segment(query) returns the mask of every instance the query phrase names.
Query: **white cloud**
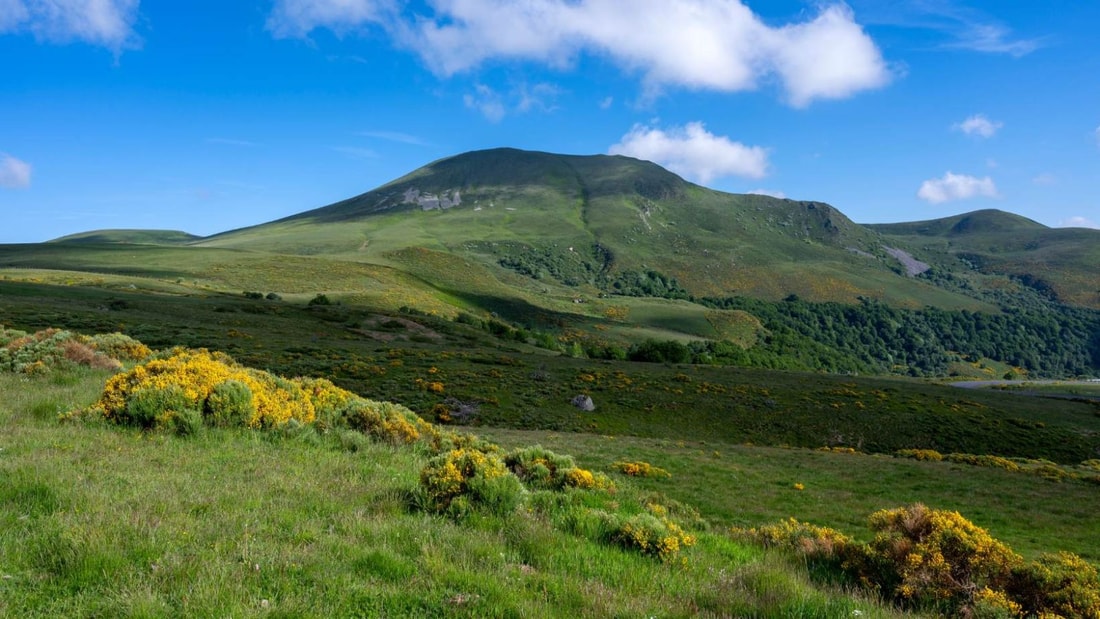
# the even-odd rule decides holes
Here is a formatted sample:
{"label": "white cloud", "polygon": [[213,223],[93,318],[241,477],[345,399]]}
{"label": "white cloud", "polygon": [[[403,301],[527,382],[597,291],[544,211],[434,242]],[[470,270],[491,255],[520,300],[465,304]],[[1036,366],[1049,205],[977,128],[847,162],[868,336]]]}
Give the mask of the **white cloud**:
{"label": "white cloud", "polygon": [[998,121],[992,121],[983,114],[976,114],[959,123],[954,124],[952,128],[967,135],[978,136],[984,138],[989,138],[995,135],[999,129],[1003,127],[1003,123]]}
{"label": "white cloud", "polygon": [[39,40],[63,43],[73,41],[79,41],[108,48],[116,52],[139,45],[140,41],[133,28],[137,15],[140,0],[0,0],[0,32],[30,32]]}
{"label": "white cloud", "polygon": [[393,8],[391,0],[277,0],[265,26],[276,38],[303,37],[318,28],[326,28],[337,32],[341,32],[371,23],[383,23]]}
{"label": "white cloud", "polygon": [[516,92],[519,100],[516,107],[519,111],[524,112],[535,110],[546,112],[551,112],[557,109],[556,105],[552,102],[561,92],[557,86],[545,83],[540,83],[532,86],[521,84],[517,87]]}
{"label": "white cloud", "polygon": [[1100,126],[1098,126],[1094,133],[1097,143],[1098,146],[1100,146]]}
{"label": "white cloud", "polygon": [[380,24],[401,44],[417,52],[438,75],[449,76],[473,69],[488,61],[502,59],[532,61],[566,69],[581,52],[607,56],[626,70],[640,72],[651,92],[666,85],[727,92],[752,90],[771,78],[780,83],[790,104],[800,108],[817,99],[846,98],[860,91],[884,86],[893,77],[876,45],[855,20],[853,12],[843,2],[824,7],[813,19],[778,27],[767,26],[742,0],[632,0],[628,8],[619,0],[432,0],[433,15],[401,15],[390,0],[278,0],[267,27],[276,37],[305,36],[318,27],[340,32],[370,24]]}
{"label": "white cloud", "polygon": [[31,165],[12,156],[0,153],[0,187],[12,189],[20,189],[29,187],[31,183],[32,169]]}
{"label": "white cloud", "polygon": [[924,181],[917,193],[918,197],[933,204],[976,197],[986,197],[997,198],[999,194],[993,181],[990,177],[978,178],[972,176],[956,174],[949,171],[941,178]]}
{"label": "white cloud", "polygon": [[1092,220],[1079,216],[1074,216],[1059,222],[1059,227],[1072,227],[1087,228],[1100,229],[1100,224]]}
{"label": "white cloud", "polygon": [[1042,46],[1041,40],[1014,39],[1010,29],[995,23],[964,23],[962,29],[957,35],[957,40],[945,47],[965,49],[982,52],[1007,54],[1016,57],[1022,57],[1034,51]]}
{"label": "white cloud", "polygon": [[1054,174],[1048,173],[1041,173],[1032,179],[1033,184],[1044,186],[1050,186],[1058,184],[1058,178]]}
{"label": "white cloud", "polygon": [[984,11],[970,7],[958,0],[915,0],[907,2],[885,2],[870,0],[852,0],[863,9],[861,13],[869,23],[923,29],[938,33],[948,39],[937,46],[941,49],[956,49],[995,54],[1004,54],[1021,57],[1043,47],[1048,42],[1042,38],[1024,38],[1016,35],[1011,28]]}
{"label": "white cloud", "polygon": [[851,10],[843,5],[835,5],[826,9],[811,22],[781,28],[774,33],[774,60],[776,71],[782,76],[791,103],[797,107],[804,107],[815,99],[833,99],[844,98],[862,90],[884,86],[890,80],[890,75],[875,44],[855,21]]}
{"label": "white cloud", "polygon": [[477,110],[492,122],[498,122],[502,120],[507,112],[499,94],[489,87],[479,83],[475,88],[475,92],[464,96],[464,100],[465,104],[468,108]]}
{"label": "white cloud", "polygon": [[747,192],[748,194],[769,196],[780,199],[786,199],[787,197],[783,191],[766,189],[755,189]]}
{"label": "white cloud", "polygon": [[756,146],[751,147],[722,136],[717,136],[707,131],[702,123],[694,122],[682,127],[675,127],[666,131],[637,124],[620,141],[609,149],[609,153],[629,156],[654,162],[688,178],[706,184],[714,178],[731,175],[752,178],[761,178],[766,175],[768,167],[768,155],[766,149]]}
{"label": "white cloud", "polygon": [[599,104],[600,109],[605,110],[609,109],[614,103],[614,99],[611,95],[601,100]]}

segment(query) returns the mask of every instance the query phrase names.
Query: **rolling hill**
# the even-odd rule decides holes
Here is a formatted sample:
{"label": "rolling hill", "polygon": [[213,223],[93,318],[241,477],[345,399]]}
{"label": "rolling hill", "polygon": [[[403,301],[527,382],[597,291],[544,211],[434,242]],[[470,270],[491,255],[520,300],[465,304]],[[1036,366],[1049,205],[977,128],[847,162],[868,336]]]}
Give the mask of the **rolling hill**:
{"label": "rolling hill", "polygon": [[0,248],[0,268],[23,269],[21,278],[101,285],[103,275],[131,278],[109,284],[180,293],[261,291],[300,300],[318,292],[352,305],[386,311],[409,309],[454,318],[466,313],[484,320],[501,320],[548,345],[581,346],[588,355],[613,355],[643,341],[727,342],[750,352],[696,346],[691,353],[696,360],[842,372],[942,375],[997,368],[997,376],[1030,373],[1051,376],[1094,375],[1100,367],[1100,286],[1094,265],[1100,262],[1100,230],[1052,229],[1017,215],[990,210],[931,221],[859,226],[830,204],[719,192],[695,185],[652,163],[621,156],[574,156],[501,148],[446,157],[362,195],[268,223],[199,238],[176,232],[103,230],[67,237],[48,244]]}
{"label": "rolling hill", "polygon": [[[898,307],[991,310],[990,300],[969,290],[1034,288],[1073,304],[1099,308],[1098,286],[1085,266],[1100,253],[1100,231],[1053,229],[1005,212],[983,211],[937,221],[889,225],[858,225],[829,204],[717,192],[688,182],[654,164],[621,156],[574,156],[496,148],[439,160],[374,190],[340,202],[261,225],[220,234],[198,241],[197,245],[322,256],[408,268],[443,289],[459,286],[442,272],[421,268],[422,253],[409,254],[410,247],[440,253],[431,261],[459,266],[471,261],[486,270],[481,274],[515,287],[505,269],[540,280],[542,288],[563,285],[580,293],[620,292],[626,284],[648,274],[674,280],[687,296],[746,296],[775,300],[794,294],[809,300],[851,303],[870,297]],[[935,277],[918,277],[930,267],[938,274],[951,273],[957,281],[950,286]]]}

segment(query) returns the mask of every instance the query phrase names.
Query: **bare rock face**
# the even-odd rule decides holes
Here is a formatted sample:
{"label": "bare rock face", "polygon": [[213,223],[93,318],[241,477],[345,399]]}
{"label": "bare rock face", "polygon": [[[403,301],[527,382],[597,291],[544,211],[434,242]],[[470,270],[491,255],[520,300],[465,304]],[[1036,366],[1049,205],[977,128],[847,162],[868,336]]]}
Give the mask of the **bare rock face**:
{"label": "bare rock face", "polygon": [[406,191],[402,197],[404,204],[417,204],[425,211],[438,209],[444,210],[461,205],[461,195],[458,189],[446,191],[439,195],[428,193],[421,193],[417,188],[411,188]]}
{"label": "bare rock face", "polygon": [[882,248],[890,255],[899,261],[905,268],[908,276],[913,277],[921,274],[930,269],[931,266],[915,258],[906,251],[886,246]]}
{"label": "bare rock face", "polygon": [[572,405],[581,410],[587,412],[594,411],[596,407],[591,397],[580,393],[571,400]]}

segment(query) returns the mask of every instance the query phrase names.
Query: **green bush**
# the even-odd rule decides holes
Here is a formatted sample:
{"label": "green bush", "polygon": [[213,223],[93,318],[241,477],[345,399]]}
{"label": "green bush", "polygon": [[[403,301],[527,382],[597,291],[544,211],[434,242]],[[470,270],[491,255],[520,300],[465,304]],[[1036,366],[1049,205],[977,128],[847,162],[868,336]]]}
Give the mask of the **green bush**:
{"label": "green bush", "polygon": [[151,429],[169,422],[176,416],[187,410],[193,409],[190,400],[182,387],[176,384],[170,384],[160,387],[149,386],[133,391],[126,402],[124,410],[119,416],[121,422],[127,425],[134,425],[144,429]]}
{"label": "green bush", "polygon": [[502,515],[512,512],[522,502],[525,492],[520,480],[509,472],[503,461],[496,455],[468,449],[458,449],[432,458],[422,470],[420,476],[421,506],[430,511],[460,517],[472,511],[482,510],[490,513]]}
{"label": "green bush", "polygon": [[105,369],[118,369],[122,366],[118,361],[98,351],[82,340],[88,339],[68,331],[56,329],[47,329],[28,335],[23,335],[9,339],[0,348],[0,371],[30,374],[44,374],[56,369],[68,369],[81,366]]}
{"label": "green bush", "polygon": [[109,357],[121,361],[136,362],[145,361],[153,352],[143,343],[124,334],[116,332],[107,334],[97,334],[85,339],[89,346],[99,352]]}
{"label": "green bush", "polygon": [[237,380],[230,379],[218,383],[207,397],[204,405],[204,409],[209,425],[216,427],[225,427],[246,426],[256,413],[252,390],[244,383]]}
{"label": "green bush", "polygon": [[184,409],[171,416],[169,425],[175,434],[182,437],[194,436],[202,432],[203,426],[203,416],[200,411],[193,409]]}

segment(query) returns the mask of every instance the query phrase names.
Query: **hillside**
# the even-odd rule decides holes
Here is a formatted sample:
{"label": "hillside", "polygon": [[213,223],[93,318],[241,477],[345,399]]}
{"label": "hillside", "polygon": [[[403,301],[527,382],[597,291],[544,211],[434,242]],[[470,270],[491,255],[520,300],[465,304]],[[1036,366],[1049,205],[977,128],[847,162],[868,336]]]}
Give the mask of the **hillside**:
{"label": "hillside", "polygon": [[1100,273],[1095,266],[1100,263],[1100,230],[1077,228],[1050,228],[1020,216],[995,210],[984,210],[940,219],[907,223],[871,225],[865,226],[902,245],[918,248],[924,259],[935,262],[941,271],[1003,276],[1027,286],[1046,296],[1074,305],[1096,308],[1100,307]]}
{"label": "hillside", "polygon": [[54,243],[93,243],[175,245],[182,245],[196,241],[203,238],[183,231],[152,230],[130,229],[116,229],[114,230],[99,230],[67,235],[47,242]]}
{"label": "hillside", "polygon": [[[853,302],[863,295],[901,306],[920,307],[930,303],[941,307],[981,309],[982,302],[907,276],[878,233],[856,224],[830,205],[718,192],[694,185],[651,163],[620,156],[572,156],[498,149],[469,153],[437,161],[377,189],[344,201],[266,224],[217,235],[201,241],[199,245],[318,255],[401,266],[442,288],[453,289],[462,284],[447,275],[471,259],[486,270],[481,275],[508,288],[523,287],[510,279],[514,272],[539,281],[534,290],[559,287],[568,295],[613,292],[652,273],[675,281],[687,296],[724,296],[732,293],[777,300],[793,293],[811,300]],[[428,272],[409,248],[438,252],[439,272]]]}

